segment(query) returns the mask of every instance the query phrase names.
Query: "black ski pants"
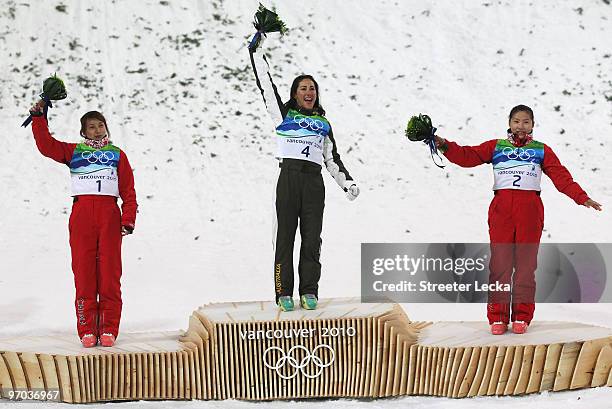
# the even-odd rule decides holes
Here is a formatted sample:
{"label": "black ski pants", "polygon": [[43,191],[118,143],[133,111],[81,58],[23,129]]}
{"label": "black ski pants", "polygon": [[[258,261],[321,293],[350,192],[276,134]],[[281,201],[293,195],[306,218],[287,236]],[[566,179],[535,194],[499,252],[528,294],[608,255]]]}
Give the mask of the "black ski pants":
{"label": "black ski pants", "polygon": [[325,194],[324,184],[321,173],[321,166],[311,162],[297,159],[284,159],[280,165],[281,169],[276,188],[276,217],[274,276],[276,299],[281,296],[293,296],[294,278],[293,255],[296,230],[299,222],[301,242],[298,270],[299,278],[299,294],[313,294],[318,297],[318,283],[321,271],[320,256],[322,223]]}

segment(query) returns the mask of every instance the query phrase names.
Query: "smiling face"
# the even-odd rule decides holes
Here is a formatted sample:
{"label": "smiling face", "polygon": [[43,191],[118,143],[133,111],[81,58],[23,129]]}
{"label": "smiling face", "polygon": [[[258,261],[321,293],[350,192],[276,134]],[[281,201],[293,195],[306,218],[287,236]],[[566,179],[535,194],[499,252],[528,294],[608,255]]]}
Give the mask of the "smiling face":
{"label": "smiling face", "polygon": [[101,121],[97,119],[89,118],[91,119],[87,119],[85,129],[85,137],[92,140],[100,140],[104,138],[107,134],[107,130],[105,124]]}
{"label": "smiling face", "polygon": [[527,134],[531,134],[533,130],[534,123],[529,112],[523,111],[518,111],[510,118],[509,122],[509,126],[512,133],[521,140],[525,138]]}
{"label": "smiling face", "polygon": [[308,110],[313,110],[317,97],[317,93],[316,88],[314,82],[310,79],[307,78],[300,81],[296,91],[294,97],[299,107]]}

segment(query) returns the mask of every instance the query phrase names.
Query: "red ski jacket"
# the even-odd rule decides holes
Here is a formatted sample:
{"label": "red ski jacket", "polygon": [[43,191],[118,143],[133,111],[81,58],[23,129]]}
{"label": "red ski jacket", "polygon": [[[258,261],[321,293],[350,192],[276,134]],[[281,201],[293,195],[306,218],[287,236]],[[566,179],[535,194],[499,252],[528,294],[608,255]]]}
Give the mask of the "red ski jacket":
{"label": "red ski jacket", "polygon": [[[62,164],[69,165],[72,158],[76,143],[69,143],[58,141],[50,134],[47,122],[44,117],[33,117],[32,124],[32,130],[37,147],[41,154]],[[135,194],[133,172],[127,157],[124,152],[120,149],[120,157],[117,169],[119,192],[122,202],[121,211],[122,209],[121,224],[125,226],[135,227],[135,222],[137,209],[136,192]]]}
{"label": "red ski jacket", "polygon": [[[582,189],[578,183],[574,181],[570,173],[561,163],[551,148],[544,144],[544,158],[541,166],[543,171],[552,181],[558,191],[566,195],[580,205],[584,204],[589,198],[586,192]],[[454,142],[446,140],[447,149],[444,154],[449,161],[463,167],[474,167],[486,163],[491,163],[493,159],[493,154],[498,140],[494,139],[485,142],[477,146],[461,146]]]}

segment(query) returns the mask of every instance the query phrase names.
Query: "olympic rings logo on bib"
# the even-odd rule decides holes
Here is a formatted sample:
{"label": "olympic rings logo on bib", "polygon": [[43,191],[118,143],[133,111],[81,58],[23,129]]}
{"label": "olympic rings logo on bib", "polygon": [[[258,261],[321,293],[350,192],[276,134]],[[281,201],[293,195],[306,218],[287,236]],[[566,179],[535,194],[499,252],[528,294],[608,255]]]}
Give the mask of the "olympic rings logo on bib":
{"label": "olympic rings logo on bib", "polygon": [[[311,379],[316,378],[322,374],[324,368],[331,366],[335,359],[335,352],[329,345],[321,344],[314,348],[311,353],[306,347],[299,345],[295,345],[286,353],[280,347],[272,346],[266,349],[263,355],[263,362],[266,367],[277,372],[280,377],[287,380],[295,377],[300,371],[304,377]],[[324,363],[322,357],[316,355],[321,348],[326,348],[329,352],[330,356],[328,362]],[[273,364],[268,361],[270,351],[277,351],[281,354],[277,361]],[[289,375],[282,374],[281,369],[287,365],[293,369],[293,372]],[[297,354],[293,353],[299,350],[303,351],[305,356],[298,362]],[[314,373],[309,373],[306,368],[312,364],[317,368]]]}
{"label": "olympic rings logo on bib", "polygon": [[309,129],[316,133],[320,134],[322,129],[324,128],[324,124],[321,120],[308,117],[301,115],[296,115],[293,119],[294,122],[298,124],[301,128],[305,129]]}
{"label": "olympic rings logo on bib", "polygon": [[517,148],[503,147],[502,153],[511,160],[519,159],[525,161],[530,159],[536,156],[535,150],[530,148],[526,149],[522,148]]}
{"label": "olympic rings logo on bib", "polygon": [[86,160],[91,164],[99,163],[103,165],[107,164],[115,158],[112,152],[104,151],[95,151],[93,152],[89,151],[85,151],[81,153],[81,157]]}

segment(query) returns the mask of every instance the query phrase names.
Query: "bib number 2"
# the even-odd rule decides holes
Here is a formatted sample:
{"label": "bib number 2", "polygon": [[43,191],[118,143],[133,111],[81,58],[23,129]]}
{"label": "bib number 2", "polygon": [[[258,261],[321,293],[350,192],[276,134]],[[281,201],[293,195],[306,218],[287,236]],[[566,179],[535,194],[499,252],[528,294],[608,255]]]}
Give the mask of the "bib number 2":
{"label": "bib number 2", "polygon": [[519,181],[521,180],[521,176],[519,175],[514,175],[512,176],[516,179],[514,180],[512,185],[516,187],[520,187]]}

